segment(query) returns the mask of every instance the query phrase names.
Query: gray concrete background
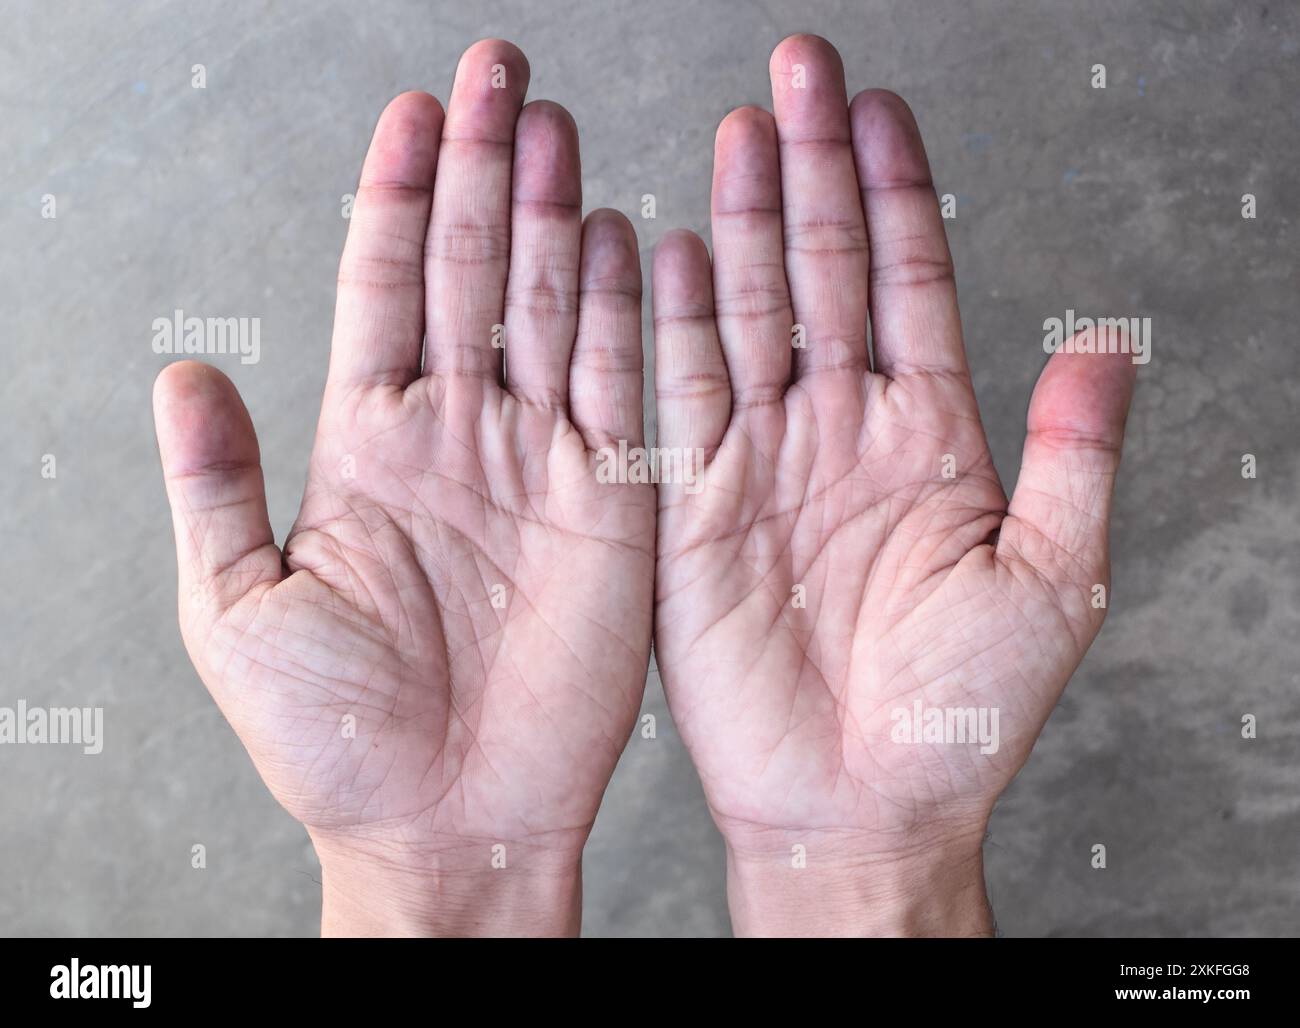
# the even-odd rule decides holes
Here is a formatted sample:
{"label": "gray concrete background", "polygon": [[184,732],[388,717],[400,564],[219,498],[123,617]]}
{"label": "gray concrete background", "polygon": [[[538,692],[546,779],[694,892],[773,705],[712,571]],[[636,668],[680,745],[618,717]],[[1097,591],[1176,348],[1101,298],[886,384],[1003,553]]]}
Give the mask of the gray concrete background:
{"label": "gray concrete background", "polygon": [[[1154,318],[1154,358],[1141,377],[1116,505],[1111,618],[993,820],[985,858],[998,925],[1006,935],[1293,935],[1300,932],[1300,551],[1297,541],[1297,235],[1300,6],[1293,3],[886,3],[535,2],[195,3],[136,2],[0,4],[0,299],[4,308],[0,504],[0,704],[103,705],[107,743],[99,757],[65,747],[0,747],[0,934],[302,935],[317,930],[318,868],[303,831],[276,806],[188,664],[175,627],[174,559],[151,422],[149,387],[165,359],[150,351],[151,321],[172,311],[262,318],[262,363],[214,358],[239,386],[259,428],[274,524],[281,537],[297,510],[326,364],[337,256],[346,230],[339,197],[352,189],[376,114],[398,90],[425,87],[445,100],[458,53],[476,38],[499,34],[521,45],[533,63],[533,93],[566,104],[583,131],[586,204],[621,208],[638,224],[645,266],[659,236],[674,225],[706,231],[712,135],[730,107],[767,100],[767,55],[792,30],[824,34],[843,52],[851,90],[888,85],[911,101],[926,136],[939,189],[959,198],[950,228],[974,379],[1003,481],[1014,484],[1028,393],[1042,363],[1042,320],[1067,310]],[[630,741],[587,849],[585,932],[595,935],[714,935],[727,933],[720,844],[652,673],[644,707],[659,716],[659,739]],[[641,194],[657,195],[658,220],[639,219]],[[1108,869],[1089,868],[1092,844],[1108,846]],[[207,90],[190,88],[191,64],[207,65]],[[1242,714],[1258,716],[1258,740],[1241,739]],[[1257,455],[1258,479],[1240,477],[1241,454]],[[1090,88],[1092,64],[1107,65],[1108,89]],[[193,843],[207,846],[208,869],[190,869]],[[1241,218],[1242,193],[1258,197],[1258,219]],[[57,480],[40,477],[43,454],[57,455]],[[57,197],[57,220],[39,215],[44,194]]]}

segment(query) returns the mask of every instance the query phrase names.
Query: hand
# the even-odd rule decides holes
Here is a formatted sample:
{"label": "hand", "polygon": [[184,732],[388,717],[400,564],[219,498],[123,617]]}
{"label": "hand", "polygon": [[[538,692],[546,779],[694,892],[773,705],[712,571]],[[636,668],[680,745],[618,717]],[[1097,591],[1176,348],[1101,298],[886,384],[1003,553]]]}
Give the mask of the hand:
{"label": "hand", "polygon": [[323,863],[325,933],[576,933],[581,853],[602,795],[639,710],[650,645],[655,504],[652,486],[598,483],[594,450],[623,438],[639,445],[642,430],[639,260],[634,230],[623,216],[602,210],[582,221],[577,132],[570,115],[552,103],[522,104],[530,71],[522,53],[506,42],[482,41],[460,61],[447,115],[426,93],[404,93],[383,112],[364,166],[341,266],[329,375],[302,508],[281,554],[272,540],[253,425],[230,381],[204,364],[174,363],[158,377],[154,411],[178,546],[181,626],[194,664],[278,800],[309,831]]}
{"label": "hand", "polygon": [[[736,110],[718,128],[713,185],[713,268],[702,241],[688,232],[665,237],[654,261],[659,446],[703,451],[708,465],[697,487],[660,486],[655,650],[673,715],[699,770],[711,809],[728,845],[729,900],[737,933],[987,933],[991,926],[982,880],[980,845],[994,801],[1024,763],[1042,726],[1102,622],[1093,587],[1108,585],[1107,521],[1135,368],[1129,355],[1053,355],[1032,395],[1021,477],[1009,506],[991,461],[966,365],[950,256],[921,138],[908,108],[890,92],[866,91],[848,105],[839,55],[818,37],[795,36],[780,44],[770,60],[775,117],[756,107]],[[924,711],[966,708],[999,716],[996,752],[976,743],[895,741],[919,703]],[[873,366],[864,329],[871,315]]]}

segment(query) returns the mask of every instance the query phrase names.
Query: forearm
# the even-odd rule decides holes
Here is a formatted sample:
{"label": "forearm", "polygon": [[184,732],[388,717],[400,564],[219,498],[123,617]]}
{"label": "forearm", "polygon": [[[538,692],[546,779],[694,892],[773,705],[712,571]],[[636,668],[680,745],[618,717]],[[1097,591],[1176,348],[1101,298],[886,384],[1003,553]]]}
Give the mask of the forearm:
{"label": "forearm", "polygon": [[322,869],[322,937],[433,937],[578,936],[581,916],[581,855],[529,854],[534,859],[516,859],[497,869],[481,858],[471,867],[455,857],[428,861],[422,867],[376,854],[346,851],[316,842]]}
{"label": "forearm", "polygon": [[803,867],[791,849],[800,844],[796,833],[788,833],[780,846],[768,839],[755,847],[750,839],[739,845],[728,844],[727,863],[728,899],[735,936],[920,936],[979,937],[993,934],[993,922],[984,887],[981,846],[982,834],[932,842],[899,853],[845,852],[850,844],[841,841],[826,847],[804,843]]}

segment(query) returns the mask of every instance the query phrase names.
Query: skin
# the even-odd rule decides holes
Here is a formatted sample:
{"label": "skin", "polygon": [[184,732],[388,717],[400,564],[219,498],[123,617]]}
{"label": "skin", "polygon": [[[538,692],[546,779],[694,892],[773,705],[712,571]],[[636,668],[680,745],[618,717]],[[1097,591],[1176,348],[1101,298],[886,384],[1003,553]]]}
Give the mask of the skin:
{"label": "skin", "polygon": [[[1135,368],[1127,353],[1052,355],[1033,393],[1020,478],[1009,503],[992,465],[965,358],[951,261],[924,149],[911,111],[893,94],[871,89],[847,101],[842,64],[832,45],[815,36],[795,36],[778,45],[770,64],[775,116],[749,106],[730,113],[718,128],[712,198],[713,262],[700,239],[685,231],[669,235],[655,253],[654,297],[659,445],[703,450],[707,464],[699,486],[660,486],[655,651],[673,716],[694,760],[728,851],[728,893],[738,934],[987,934],[991,927],[979,849],[993,804],[1019,769],[1106,613],[1092,604],[1095,585],[1108,586],[1107,521]],[[999,710],[999,749],[985,755],[977,744],[894,742],[895,710],[925,708],[980,707]],[[804,326],[803,348],[791,346],[795,324]]]}
{"label": "skin", "polygon": [[[598,482],[597,450],[641,441],[640,276],[635,235],[621,215],[599,210],[581,222],[576,128],[555,104],[523,104],[528,64],[510,43],[484,40],[462,57],[446,114],[427,94],[398,96],[381,117],[361,178],[341,268],[329,374],[302,510],[281,551],[269,527],[255,431],[233,385],[215,369],[188,361],[168,366],[154,390],[160,452],[177,535],[181,630],[194,664],[278,800],[306,827],[323,862],[325,934],[574,934],[579,926],[581,849],[639,707],[653,624],[667,694],[728,847],[728,892],[738,934],[988,933],[979,847],[992,804],[1019,768],[1105,613],[1091,604],[1094,586],[1108,584],[1107,519],[1134,369],[1127,355],[1053,355],[1033,395],[1021,478],[1009,504],[990,461],[965,361],[950,259],[920,137],[908,108],[894,95],[870,90],[848,104],[839,57],[825,40],[797,35],[772,55],[775,117],[752,107],[729,114],[717,134],[712,261],[697,236],[670,232],[654,264],[659,445],[706,455],[700,482],[662,486],[652,487]],[[1000,748],[893,742],[893,709],[992,706],[1000,711]]]}
{"label": "skin", "polygon": [[[653,486],[598,483],[595,450],[624,438],[639,444],[642,424],[641,274],[634,229],[615,211],[597,211],[582,221],[577,130],[569,114],[553,103],[522,104],[530,72],[523,54],[509,43],[489,39],[470,48],[460,61],[447,112],[429,94],[404,93],[384,110],[364,165],[341,265],[328,379],[301,512],[280,551],[271,533],[253,424],[229,379],[202,363],[173,363],[156,381],[154,413],[178,548],[181,627],[192,661],[276,798],[308,831],[323,862],[325,934],[575,934],[579,925],[581,853],[601,798],[639,711],[651,638],[655,504]],[[497,324],[505,324],[503,350],[492,347]]]}

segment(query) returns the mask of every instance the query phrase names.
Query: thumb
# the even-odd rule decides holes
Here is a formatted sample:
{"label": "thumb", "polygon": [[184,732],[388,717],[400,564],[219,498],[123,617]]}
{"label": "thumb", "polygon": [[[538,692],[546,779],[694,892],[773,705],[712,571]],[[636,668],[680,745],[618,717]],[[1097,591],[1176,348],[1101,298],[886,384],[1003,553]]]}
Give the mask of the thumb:
{"label": "thumb", "polygon": [[156,379],[153,396],[155,423],[167,493],[172,512],[178,559],[178,575],[182,622],[204,611],[208,617],[218,617],[256,585],[281,578],[281,561],[268,518],[259,450],[252,421],[232,382],[217,369],[194,361],[171,363]]}
{"label": "thumb", "polygon": [[1049,360],[1032,395],[1020,475],[999,538],[999,551],[1022,559],[1056,585],[1089,586],[1108,583],[1108,530],[1112,495],[1136,373],[1127,335],[1121,331],[1079,333],[1072,341],[1076,352],[1057,351]]}

